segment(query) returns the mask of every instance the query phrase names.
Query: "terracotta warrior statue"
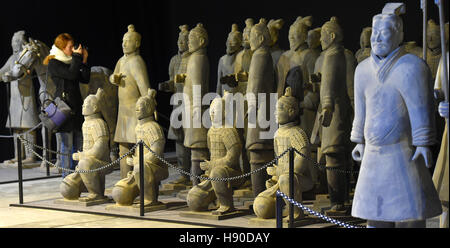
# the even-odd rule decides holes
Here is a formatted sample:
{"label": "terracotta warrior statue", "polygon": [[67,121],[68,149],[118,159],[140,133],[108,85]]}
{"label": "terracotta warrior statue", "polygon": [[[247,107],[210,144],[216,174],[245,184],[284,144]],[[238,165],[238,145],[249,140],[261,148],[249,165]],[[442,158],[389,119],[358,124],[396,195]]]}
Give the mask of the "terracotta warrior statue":
{"label": "terracotta warrior statue", "polygon": [[[288,87],[285,94],[278,100],[276,110],[276,119],[279,126],[274,138],[274,144],[275,154],[279,155],[291,147],[293,147],[309,158],[311,149],[307,135],[299,126],[299,104],[297,99],[291,95],[291,88]],[[253,207],[255,214],[260,218],[275,218],[275,213],[276,191],[279,190],[288,195],[290,194],[289,189],[289,156],[283,156],[278,161],[277,165],[267,168],[267,172],[272,178],[266,181],[266,190],[260,193],[255,199]],[[312,189],[317,178],[317,173],[313,163],[297,153],[294,153],[294,199],[298,202],[302,202],[302,193]],[[294,218],[299,219],[303,217],[303,211],[297,207],[294,207]]]}
{"label": "terracotta warrior statue", "polygon": [[371,50],[370,38],[372,30],[372,28],[370,27],[364,27],[361,33],[360,40],[360,46],[361,48],[356,52],[355,56],[357,60],[358,64],[359,63],[365,59],[370,56]]}
{"label": "terracotta warrior statue", "polygon": [[[104,94],[102,89],[98,89],[96,95],[90,94],[84,101],[82,108],[82,113],[85,120],[82,125],[83,141],[83,151],[79,151],[73,154],[73,160],[79,161],[74,173],[66,176],[60,186],[60,191],[64,198],[70,200],[77,200],[84,202],[106,199],[104,194],[105,186],[105,170],[101,171],[84,173],[79,173],[76,171],[85,170],[92,170],[104,166],[110,162],[110,150],[109,137],[110,135],[107,123],[102,117],[101,106],[108,99],[104,99]],[[79,198],[84,187],[89,193],[87,197]]]}
{"label": "terracotta warrior statue", "polygon": [[[188,25],[181,25],[177,43],[178,47],[178,53],[171,58],[169,65],[169,80],[159,84],[159,90],[174,93],[183,93],[183,84],[177,83],[174,82],[175,75],[186,73],[187,67],[187,62],[190,54],[188,47],[188,38],[189,34]],[[175,147],[178,166],[185,171],[190,172],[191,168],[191,157],[190,150],[184,146],[184,132],[182,127],[176,128],[172,125],[169,126],[168,139],[175,140]],[[191,181],[188,175],[181,174],[179,178],[169,183],[173,184],[191,185]],[[178,103],[173,103],[173,109],[179,108],[182,105]]]}
{"label": "terracotta warrior statue", "polygon": [[[320,126],[321,130],[321,154],[325,155],[326,165],[328,168],[339,169],[347,169],[349,161],[348,155],[349,151],[349,143],[348,139],[351,126],[351,106],[349,97],[347,91],[347,58],[343,44],[343,32],[335,17],[332,17],[329,21],[324,24],[321,29],[321,44],[323,51],[321,55],[317,60],[315,67],[315,75],[319,75],[320,87],[320,105],[318,109],[319,118],[316,118],[316,125]],[[344,202],[347,198],[347,189],[348,183],[345,174],[337,172],[336,170],[327,169],[328,191],[332,207],[329,212],[345,212]]]}
{"label": "terracotta warrior statue", "polygon": [[[20,55],[26,42],[26,38],[25,31],[19,31],[14,33],[11,42],[13,53],[5,64],[0,70],[0,80],[6,83],[10,83],[10,93],[9,112],[6,127],[12,129],[15,137],[20,133],[24,132],[37,125],[40,121],[38,115],[38,108],[36,104],[36,100],[32,77],[28,74],[24,75],[24,77],[18,79],[10,77],[8,73],[12,70],[15,62],[19,60]],[[25,159],[21,162],[26,163],[34,162],[36,158],[34,154],[29,150],[22,147],[22,155],[25,155]],[[24,138],[32,143],[36,144],[36,131],[33,131],[26,134]],[[17,152],[16,137],[14,143],[15,154],[13,159],[5,161],[4,164],[10,164],[17,163]]]}
{"label": "terracotta warrior statue", "polygon": [[[202,169],[206,171],[206,175],[212,178],[227,178],[237,176],[241,174],[239,163],[239,159],[242,148],[242,144],[236,129],[232,126],[225,125],[225,102],[223,98],[215,98],[210,105],[210,114],[212,125],[208,132],[208,136],[207,141],[210,154],[210,161],[201,162],[200,165]],[[222,181],[215,181],[205,180],[192,188],[187,195],[187,203],[190,209],[194,211],[206,211],[214,205],[216,198],[218,202],[218,209],[211,213],[215,215],[219,215],[231,212],[234,210],[232,187],[238,187],[242,180]]]}
{"label": "terracotta warrior statue", "polygon": [[[429,20],[427,24],[427,31],[426,35],[427,43],[427,56],[426,61],[431,71],[431,73],[433,80],[436,78],[436,74],[439,63],[441,56],[442,50],[441,52],[441,47],[440,30],[439,25],[434,22],[434,20]],[[423,57],[423,53],[422,56],[420,57]]]}
{"label": "terracotta warrior statue", "polygon": [[289,70],[296,66],[300,66],[303,75],[302,80],[302,84],[308,77],[308,72],[306,67],[304,63],[304,51],[308,48],[307,39],[308,33],[308,29],[312,24],[312,16],[304,17],[299,16],[296,20],[289,28],[289,39],[290,49],[282,54],[276,66],[277,66],[278,80],[277,88],[278,96],[281,97],[284,93],[286,86],[286,78]]}
{"label": "terracotta warrior statue", "polygon": [[[448,142],[448,127],[447,122],[443,132],[441,145],[439,153],[433,175],[433,182],[439,195],[440,200],[443,211],[440,218],[440,228],[449,228],[449,217],[448,213],[449,201],[449,162],[448,153],[449,149]],[[437,70],[435,85],[435,91],[439,92],[436,96],[444,96],[442,85],[443,77],[443,61],[442,56]],[[437,97],[439,102],[438,112],[440,116],[448,120],[449,116],[449,104],[445,101],[445,97]],[[447,61],[449,58],[449,54],[447,51]],[[447,67],[449,66],[448,60]],[[448,74],[448,68],[447,71]]]}
{"label": "terracotta warrior statue", "polygon": [[[273,149],[273,140],[262,138],[262,133],[268,131],[270,128],[261,128],[259,123],[262,118],[268,118],[270,115],[270,93],[276,93],[276,86],[274,80],[273,60],[270,51],[271,38],[266,23],[266,19],[261,19],[260,22],[252,27],[250,37],[250,44],[253,54],[248,75],[248,82],[246,94],[246,98],[248,103],[248,109],[247,113],[248,117],[247,124],[246,143],[245,147],[249,153],[249,160],[252,171],[256,170],[274,158]],[[267,173],[262,171],[251,175],[252,187],[254,196],[256,196],[265,189],[265,182],[267,178]],[[259,94],[265,94],[265,100],[259,97]],[[261,111],[265,109],[265,114]]]}
{"label": "terracotta warrior statue", "polygon": [[[135,143],[142,140],[151,150],[162,158],[164,154],[165,139],[163,130],[159,124],[155,121],[156,111],[156,91],[152,89],[148,89],[148,93],[140,98],[137,102],[135,107],[135,111],[138,122],[135,129],[136,137]],[[150,206],[161,205],[162,203],[158,201],[159,185],[161,181],[167,178],[169,174],[167,166],[144,146],[144,190],[144,206]],[[140,190],[139,151],[138,148],[132,158],[127,158],[127,163],[134,167],[133,171],[128,172],[127,177],[116,183],[112,191],[112,196],[117,205],[132,205],[135,198],[139,195]]]}
{"label": "terracotta warrior statue", "polygon": [[[141,35],[135,31],[134,25],[128,25],[128,32],[124,34],[122,46],[124,55],[117,63],[113,73],[109,79],[111,83],[119,87],[118,92],[119,105],[117,123],[114,141],[119,143],[119,155],[121,156],[129,151],[130,146],[134,144],[136,139],[134,130],[136,126],[137,122],[136,114],[134,110],[137,100],[142,96],[146,94],[150,86],[145,62],[139,54],[139,50],[141,43]],[[125,158],[120,162],[121,178],[125,178],[131,169],[127,164]]]}
{"label": "terracotta warrior statue", "polygon": [[285,51],[280,48],[278,43],[279,39],[279,32],[283,26],[284,24],[284,20],[282,19],[272,19],[268,21],[267,27],[269,30],[270,35],[271,39],[270,49],[273,61],[274,68],[276,71],[276,66],[280,57]]}
{"label": "terracotta warrior statue", "polygon": [[242,34],[243,33],[239,32],[237,24],[232,24],[232,29],[228,36],[226,43],[226,54],[221,57],[219,61],[218,70],[218,79],[216,91],[219,95],[223,96],[225,90],[231,93],[232,89],[229,85],[221,83],[221,78],[230,74],[234,74],[235,67],[235,63],[237,55],[242,49]]}
{"label": "terracotta warrior statue", "polygon": [[430,146],[436,142],[436,137],[432,109],[433,101],[431,82],[431,73],[425,62],[416,56],[407,53],[401,45],[403,37],[403,22],[399,15],[405,12],[404,3],[387,3],[380,14],[373,16],[371,42],[372,52],[370,57],[359,64],[355,74],[355,117],[351,134],[351,141],[358,143],[352,153],[353,159],[361,161],[361,165],[353,199],[352,216],[368,220],[368,227],[425,227],[425,220],[441,214],[442,208],[428,168],[432,166]]}
{"label": "terracotta warrior statue", "polygon": [[[209,62],[206,49],[208,44],[208,35],[206,30],[200,22],[198,25],[189,32],[189,40],[188,44],[190,55],[187,66],[187,70],[185,74],[177,74],[175,77],[175,83],[184,83],[183,93],[188,97],[189,102],[184,102],[184,107],[188,116],[187,120],[183,120],[184,138],[184,146],[190,149],[191,155],[191,174],[196,175],[200,175],[203,173],[200,167],[200,162],[208,159],[207,140],[207,130],[202,123],[202,118],[205,108],[201,102],[202,97],[209,91]],[[197,178],[191,177],[194,186],[200,182]]]}

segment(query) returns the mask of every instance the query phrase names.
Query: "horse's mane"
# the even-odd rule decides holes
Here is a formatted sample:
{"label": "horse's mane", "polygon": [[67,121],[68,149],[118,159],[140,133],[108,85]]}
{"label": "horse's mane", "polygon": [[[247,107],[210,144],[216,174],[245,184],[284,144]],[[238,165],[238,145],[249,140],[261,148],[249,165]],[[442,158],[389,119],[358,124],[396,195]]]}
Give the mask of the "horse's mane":
{"label": "horse's mane", "polygon": [[39,47],[40,59],[40,64],[43,64],[43,60],[49,55],[50,51],[50,49],[46,44],[39,40],[33,40],[38,46]]}

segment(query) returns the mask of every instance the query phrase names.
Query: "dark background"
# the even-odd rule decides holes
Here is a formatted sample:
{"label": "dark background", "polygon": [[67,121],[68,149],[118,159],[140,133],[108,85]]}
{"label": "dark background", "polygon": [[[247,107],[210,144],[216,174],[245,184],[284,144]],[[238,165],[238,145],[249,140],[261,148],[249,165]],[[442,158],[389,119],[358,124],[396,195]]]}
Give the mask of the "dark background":
{"label": "dark background", "polygon": [[[245,27],[244,20],[250,16],[257,23],[262,16],[268,20],[282,18],[286,21],[280,33],[279,44],[284,51],[290,48],[287,37],[289,27],[298,16],[313,16],[313,28],[319,27],[331,17],[336,15],[344,31],[345,47],[355,53],[359,47],[359,37],[363,28],[371,25],[371,20],[374,15],[380,13],[385,3],[390,1],[377,0],[365,1],[312,0],[304,1],[286,1],[282,0],[272,1],[198,1],[194,0],[182,1],[169,0],[151,1],[136,0],[118,1],[27,1],[10,0],[2,3],[2,10],[0,16],[0,65],[4,64],[12,53],[11,40],[13,33],[19,30],[25,30],[28,36],[42,41],[50,47],[58,34],[65,32],[72,34],[76,40],[89,47],[88,63],[92,66],[99,65],[107,67],[113,70],[118,59],[123,55],[121,46],[122,38],[129,24],[134,24],[136,29],[142,36],[140,53],[146,62],[152,88],[157,88],[158,83],[168,79],[168,67],[170,59],[177,51],[178,26],[187,23],[191,29],[199,22],[203,23],[209,34],[208,52],[210,64],[210,91],[215,90],[217,79],[217,64],[219,59],[225,52],[225,42],[232,23],[236,23],[241,31]],[[404,23],[405,41],[416,41],[421,47],[422,41],[422,12],[420,8],[420,0],[405,1],[407,12],[403,17]],[[7,135],[9,131],[5,126],[7,115],[6,85],[0,82],[0,134]],[[158,91],[158,111],[168,117],[172,108],[169,104],[170,94]],[[0,139],[0,162],[13,156],[13,144],[11,139]],[[439,23],[438,9],[433,0],[428,0],[428,16]],[[448,1],[444,0],[446,21],[448,21]],[[161,118],[160,124],[168,128],[168,121]],[[167,150],[172,150],[173,146],[169,142]]]}

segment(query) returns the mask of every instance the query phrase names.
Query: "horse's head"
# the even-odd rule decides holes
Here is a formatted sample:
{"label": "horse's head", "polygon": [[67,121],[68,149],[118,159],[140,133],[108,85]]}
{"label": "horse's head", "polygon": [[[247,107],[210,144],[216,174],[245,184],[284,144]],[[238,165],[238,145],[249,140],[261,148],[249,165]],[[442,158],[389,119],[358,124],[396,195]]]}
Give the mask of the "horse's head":
{"label": "horse's head", "polygon": [[10,72],[10,76],[17,79],[20,78],[24,77],[29,74],[30,74],[35,63],[39,60],[41,56],[40,52],[40,48],[37,42],[30,38],[28,43],[23,44],[23,49],[15,63]]}

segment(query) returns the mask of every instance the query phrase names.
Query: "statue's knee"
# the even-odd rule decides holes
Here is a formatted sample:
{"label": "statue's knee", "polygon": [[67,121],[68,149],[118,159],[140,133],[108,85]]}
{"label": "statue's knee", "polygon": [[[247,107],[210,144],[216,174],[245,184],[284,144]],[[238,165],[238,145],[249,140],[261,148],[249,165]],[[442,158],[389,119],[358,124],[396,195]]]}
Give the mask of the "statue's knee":
{"label": "statue's knee", "polygon": [[210,203],[214,200],[213,196],[214,197],[211,193],[212,192],[205,191],[198,187],[199,186],[195,186],[188,192],[187,199],[186,197],[187,204],[192,211],[202,211],[207,210],[209,203]]}
{"label": "statue's knee", "polygon": [[115,202],[119,205],[132,205],[133,202],[139,193],[139,190],[135,181],[131,173],[130,172],[128,177],[121,180],[114,186],[112,192],[112,196]]}
{"label": "statue's knee", "polygon": [[275,216],[275,207],[276,201],[275,197],[266,196],[266,195],[259,194],[255,199],[253,205],[253,209],[257,217],[265,219],[274,218]]}
{"label": "statue's knee", "polygon": [[64,198],[70,200],[74,200],[78,199],[81,193],[81,189],[80,184],[82,183],[79,175],[78,173],[73,173],[68,176],[64,178],[64,179],[60,185],[60,192]]}

